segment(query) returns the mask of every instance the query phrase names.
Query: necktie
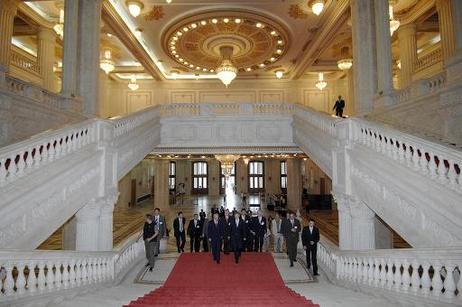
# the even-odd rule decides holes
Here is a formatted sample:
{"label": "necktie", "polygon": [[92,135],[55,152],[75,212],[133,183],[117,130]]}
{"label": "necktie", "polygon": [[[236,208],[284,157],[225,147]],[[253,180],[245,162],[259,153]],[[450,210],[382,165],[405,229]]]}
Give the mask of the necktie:
{"label": "necktie", "polygon": [[183,230],[182,220],[180,217],[179,222],[179,231],[182,232]]}

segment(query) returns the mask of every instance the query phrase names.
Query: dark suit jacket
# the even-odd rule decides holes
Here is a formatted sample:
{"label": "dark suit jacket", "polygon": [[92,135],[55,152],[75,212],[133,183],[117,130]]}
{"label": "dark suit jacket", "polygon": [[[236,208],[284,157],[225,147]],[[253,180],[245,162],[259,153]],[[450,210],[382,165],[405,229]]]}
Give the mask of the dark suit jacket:
{"label": "dark suit jacket", "polygon": [[245,237],[246,239],[246,230],[245,232],[246,227],[245,223],[240,218],[238,227],[236,227],[235,218],[231,219],[231,239],[230,237],[231,248],[235,251],[244,249],[243,248],[243,243]]}
{"label": "dark suit jacket", "polygon": [[194,219],[192,219],[189,223],[187,232],[189,236],[194,237],[198,237],[202,236],[202,222],[199,220],[197,220],[197,224],[195,228],[194,225]]}
{"label": "dark suit jacket", "polygon": [[[316,247],[316,244],[319,242],[320,238],[319,230],[317,227],[313,227],[313,231],[311,232],[310,233],[309,226],[307,226],[303,228],[302,235],[302,242],[303,246],[310,247]],[[309,241],[313,241],[314,243],[312,246]]]}
{"label": "dark suit jacket", "polygon": [[[285,236],[288,242],[298,242],[299,240],[299,234],[301,230],[301,226],[300,221],[296,218],[295,217],[293,227],[292,226],[289,218],[287,220],[285,228]],[[292,231],[292,229],[293,229],[296,231]]]}
{"label": "dark suit jacket", "polygon": [[222,220],[224,227],[224,237],[226,237],[226,238],[230,236],[231,228],[231,221],[235,219],[229,216],[227,221],[225,217],[224,217],[220,220]]}
{"label": "dark suit jacket", "polygon": [[[179,223],[179,219],[178,217],[174,220],[173,224],[174,234],[175,237],[180,235],[179,226],[180,226]],[[183,216],[182,220],[183,232],[185,232],[185,219]]]}
{"label": "dark suit jacket", "polygon": [[258,217],[252,217],[252,229],[257,237],[261,237],[264,236],[267,230],[267,222],[265,217],[262,217],[261,223],[259,222]]}
{"label": "dark suit jacket", "polygon": [[214,242],[218,241],[223,239],[224,230],[224,226],[222,221],[219,219],[216,225],[214,221],[214,220],[209,221],[208,226],[207,238],[211,239]]}

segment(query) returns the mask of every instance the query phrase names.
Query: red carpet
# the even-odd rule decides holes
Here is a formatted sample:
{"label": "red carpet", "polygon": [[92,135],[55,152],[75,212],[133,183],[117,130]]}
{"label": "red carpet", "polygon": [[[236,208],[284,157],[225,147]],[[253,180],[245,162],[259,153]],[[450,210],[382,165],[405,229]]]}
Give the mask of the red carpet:
{"label": "red carpet", "polygon": [[244,253],[239,264],[235,264],[233,255],[222,256],[220,264],[213,263],[211,253],[199,253],[191,254],[187,253],[180,256],[166,282],[163,286],[132,302],[128,306],[253,306],[308,306],[313,307],[318,305],[313,303],[286,287],[281,277],[270,253]]}

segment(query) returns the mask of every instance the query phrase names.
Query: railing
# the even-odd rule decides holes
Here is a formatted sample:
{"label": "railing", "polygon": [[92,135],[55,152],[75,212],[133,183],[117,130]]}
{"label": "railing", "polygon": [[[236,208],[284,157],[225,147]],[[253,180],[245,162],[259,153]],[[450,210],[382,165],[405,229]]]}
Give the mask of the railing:
{"label": "railing", "polygon": [[245,115],[292,114],[294,108],[292,104],[253,103],[216,103],[184,104],[178,103],[180,104],[170,104],[161,106],[161,113],[162,117],[172,117],[195,116],[208,116]]}
{"label": "railing", "polygon": [[350,251],[341,251],[324,238],[319,245],[318,258],[323,267],[341,284],[380,289],[421,298],[453,304],[462,305],[462,280],[461,276],[462,262],[462,248],[430,249],[405,249]]}
{"label": "railing", "polygon": [[11,63],[21,69],[28,71],[37,75],[40,75],[41,71],[40,66],[37,62],[37,58],[31,59],[32,55],[31,57],[26,56],[15,50],[15,48],[11,48],[11,57],[10,59]]}
{"label": "railing", "polygon": [[127,133],[144,124],[149,121],[152,121],[159,117],[160,113],[159,106],[150,107],[139,111],[129,115],[122,117],[115,117],[110,120],[114,125],[115,130],[114,133],[116,137],[123,135]]}
{"label": "railing", "polygon": [[0,251],[0,300],[17,299],[51,293],[69,289],[76,289],[84,287],[93,287],[97,285],[111,284],[135,262],[144,251],[143,241],[139,236],[135,239],[129,240],[120,251],[110,252],[78,252],[56,251]]}
{"label": "railing", "polygon": [[80,112],[81,110],[81,101],[76,98],[66,98],[57,94],[48,91],[40,87],[19,79],[14,78],[10,76],[7,76],[5,82],[6,90],[2,91],[6,94],[11,94],[30,99],[34,101],[54,109],[63,110],[63,111]]}
{"label": "railing", "polygon": [[423,176],[450,188],[457,192],[462,193],[462,152],[458,150],[419,138],[384,126],[380,124],[354,118],[352,122],[350,137],[353,141],[370,148],[418,172]]}
{"label": "railing", "polygon": [[326,133],[330,135],[335,137],[337,135],[336,128],[336,123],[342,119],[338,119],[340,118],[333,117],[328,114],[317,111],[308,107],[299,105],[295,105],[294,108],[296,116],[301,118],[310,124],[316,127]]}
{"label": "railing", "polygon": [[431,52],[416,60],[415,64],[415,70],[416,72],[432,66],[433,65],[442,61],[442,50],[443,49],[439,48]]}
{"label": "railing", "polygon": [[92,120],[87,121],[54,131],[40,134],[32,138],[0,149],[0,188],[15,181],[19,178],[26,176],[33,171],[39,169],[46,169],[47,165],[55,161],[63,158],[97,141],[97,121]]}

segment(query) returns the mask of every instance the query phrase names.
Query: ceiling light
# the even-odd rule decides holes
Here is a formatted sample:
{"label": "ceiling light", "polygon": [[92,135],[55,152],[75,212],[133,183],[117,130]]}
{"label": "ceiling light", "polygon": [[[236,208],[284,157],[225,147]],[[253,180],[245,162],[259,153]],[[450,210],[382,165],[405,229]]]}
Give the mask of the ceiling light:
{"label": "ceiling light", "polygon": [[135,29],[134,33],[136,37],[139,37],[137,38],[141,37],[142,33],[142,30],[138,28],[136,29]]}
{"label": "ceiling light", "polygon": [[208,70],[205,68],[201,69],[205,72]]}
{"label": "ceiling light", "polygon": [[192,68],[195,66],[192,64],[190,64],[189,67]]}
{"label": "ceiling light", "polygon": [[207,23],[204,19],[202,22],[201,20],[201,25],[206,25]]}
{"label": "ceiling light", "polygon": [[168,4],[172,3],[172,0],[166,0],[167,5]]}
{"label": "ceiling light", "polygon": [[318,76],[319,80],[315,85],[318,89],[322,91],[327,85],[327,84],[324,80],[324,79],[323,75],[324,76],[322,72],[320,72]]}
{"label": "ceiling light", "polygon": [[261,67],[265,67],[265,65],[266,64],[262,63],[258,65]]}
{"label": "ceiling light", "polygon": [[178,36],[182,36],[182,32],[180,31],[178,31],[177,34]]}
{"label": "ceiling light", "polygon": [[127,0],[126,3],[126,4],[131,15],[136,18],[137,17],[141,14],[141,10],[143,9],[144,5],[140,1],[134,0]]}
{"label": "ceiling light", "polygon": [[212,23],[216,24],[218,21],[218,20],[214,18],[213,20],[212,18]]}
{"label": "ceiling light", "polygon": [[177,52],[174,50],[172,50],[171,53],[175,55]]}
{"label": "ceiling light", "polygon": [[394,16],[393,7],[390,3],[389,8],[390,32],[391,37],[395,31],[399,28],[400,24],[400,22],[399,21],[394,19]]}
{"label": "ceiling light", "polygon": [[277,32],[273,30],[273,31],[270,32],[271,35],[276,36],[277,34]]}
{"label": "ceiling light", "polygon": [[396,64],[399,69],[401,69],[401,60],[396,60]]}
{"label": "ceiling light", "polygon": [[134,74],[131,78],[130,82],[128,84],[129,89],[133,91],[135,91],[139,88],[139,84],[136,82],[136,78]]}
{"label": "ceiling light", "polygon": [[283,40],[278,40],[277,42],[279,45],[283,45],[284,41],[283,43]]}
{"label": "ceiling light", "polygon": [[314,0],[311,4],[311,8],[313,13],[316,15],[320,15],[324,8],[324,1],[322,0]]}
{"label": "ceiling light", "polygon": [[212,72],[216,71],[214,69],[210,69],[210,72],[214,73]]}
{"label": "ceiling light", "polygon": [[277,59],[275,57],[271,57],[270,60],[272,62],[273,62]]}
{"label": "ceiling light", "polygon": [[351,58],[346,58],[348,59],[342,59],[337,62],[337,65],[339,69],[344,70],[348,70],[352,67],[353,61]]}
{"label": "ceiling light", "polygon": [[220,52],[223,60],[219,67],[216,69],[217,73],[217,76],[222,82],[227,88],[231,82],[236,78],[238,70],[232,63],[231,61],[231,57],[233,53],[233,47],[231,46],[223,46],[220,48]]}
{"label": "ceiling light", "polygon": [[253,69],[249,67],[245,69],[247,70],[246,71],[250,72],[250,71]]}
{"label": "ceiling light", "polygon": [[185,32],[189,31],[190,30],[186,27],[184,27],[183,30]]}
{"label": "ceiling light", "polygon": [[179,58],[179,55],[177,54],[174,55],[176,56],[174,57]]}
{"label": "ceiling light", "polygon": [[235,23],[239,24],[239,22],[240,24],[242,20],[238,18],[236,18],[235,21]]}
{"label": "ceiling light", "polygon": [[100,68],[107,74],[108,74],[115,69],[115,64],[112,58],[111,50],[108,49],[103,52],[103,57],[100,61]]}
{"label": "ceiling light", "polygon": [[196,23],[192,23],[191,26],[192,28],[196,28],[197,26],[197,24]]}
{"label": "ceiling light", "polygon": [[275,53],[282,54],[282,50],[281,49],[277,49],[276,51],[277,52]]}
{"label": "ceiling light", "polygon": [[220,163],[222,172],[225,177],[228,177],[232,175],[232,171],[234,167],[235,161],[239,159],[241,155],[215,155],[215,159],[217,159]]}
{"label": "ceiling light", "polygon": [[256,27],[259,28],[263,28],[263,25],[260,23],[256,23]]}
{"label": "ceiling light", "polygon": [[181,58],[179,58],[179,61],[181,62],[185,61]]}
{"label": "ceiling light", "polygon": [[224,23],[228,23],[229,22],[229,18],[224,18],[223,21]]}
{"label": "ceiling light", "polygon": [[275,72],[276,77],[279,79],[281,79],[283,77],[284,73],[282,70],[279,70]]}
{"label": "ceiling light", "polygon": [[53,28],[56,33],[62,38],[63,38],[64,30],[64,10],[62,9],[60,9],[59,14],[59,18],[58,22]]}

